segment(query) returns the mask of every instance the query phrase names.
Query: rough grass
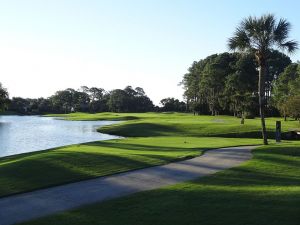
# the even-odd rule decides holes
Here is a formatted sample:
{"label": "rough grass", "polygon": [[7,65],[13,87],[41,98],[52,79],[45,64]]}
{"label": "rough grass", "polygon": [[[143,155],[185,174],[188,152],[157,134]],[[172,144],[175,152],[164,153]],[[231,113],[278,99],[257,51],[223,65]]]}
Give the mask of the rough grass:
{"label": "rough grass", "polygon": [[29,225],[83,225],[87,224],[100,225],[130,225],[134,224],[145,225],[192,225],[196,224],[207,225],[260,225],[264,224],[275,225],[298,225],[300,220],[300,142],[293,141],[261,147],[254,151],[254,158],[241,166],[220,172],[212,176],[156,190],[139,193],[130,196],[95,204],[44,218],[24,224]]}

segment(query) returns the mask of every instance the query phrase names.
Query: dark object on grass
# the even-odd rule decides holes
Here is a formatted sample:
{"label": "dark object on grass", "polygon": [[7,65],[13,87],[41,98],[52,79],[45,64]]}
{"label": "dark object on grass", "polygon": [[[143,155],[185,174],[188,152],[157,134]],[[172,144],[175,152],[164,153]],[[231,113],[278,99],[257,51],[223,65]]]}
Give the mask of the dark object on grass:
{"label": "dark object on grass", "polygon": [[300,140],[300,131],[297,131],[293,130],[295,131],[291,131],[284,133],[284,135],[285,139],[290,140]]}
{"label": "dark object on grass", "polygon": [[245,124],[244,123],[245,120],[243,116],[241,119],[241,124]]}
{"label": "dark object on grass", "polygon": [[281,142],[281,121],[276,121],[276,133],[275,134],[277,144],[279,142]]}

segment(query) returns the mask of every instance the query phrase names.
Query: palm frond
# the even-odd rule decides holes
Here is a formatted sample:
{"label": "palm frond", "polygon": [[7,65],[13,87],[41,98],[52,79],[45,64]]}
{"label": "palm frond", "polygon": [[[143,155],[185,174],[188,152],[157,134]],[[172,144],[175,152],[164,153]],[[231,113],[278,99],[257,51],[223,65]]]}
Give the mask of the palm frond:
{"label": "palm frond", "polygon": [[235,50],[242,51],[246,50],[246,49],[250,48],[250,40],[248,36],[245,31],[241,28],[237,28],[233,37],[228,40],[228,43],[229,49],[235,51]]}
{"label": "palm frond", "polygon": [[277,25],[277,27],[276,25],[273,32],[274,36],[274,41],[279,43],[283,43],[288,37],[289,32],[291,28],[291,26],[289,22],[288,22],[284,19],[280,19]]}
{"label": "palm frond", "polygon": [[294,52],[298,47],[298,43],[292,40],[288,40],[291,27],[290,23],[284,19],[280,19],[278,22],[273,14],[267,14],[260,17],[256,17],[250,16],[242,21],[232,37],[229,39],[228,44],[230,50],[246,51],[251,50],[258,50],[261,52],[267,52],[267,51],[277,47],[281,49],[286,50],[289,52]]}
{"label": "palm frond", "polygon": [[295,52],[298,48],[298,42],[293,40],[289,41],[287,41],[283,43],[281,43],[279,44],[279,48],[284,49],[285,51],[285,49],[290,53],[291,53]]}
{"label": "palm frond", "polygon": [[258,20],[259,22],[260,27],[259,25],[260,29],[261,27],[261,32],[265,34],[265,35],[269,35],[273,32],[276,21],[275,16],[272,14],[266,14],[268,15],[264,15]]}

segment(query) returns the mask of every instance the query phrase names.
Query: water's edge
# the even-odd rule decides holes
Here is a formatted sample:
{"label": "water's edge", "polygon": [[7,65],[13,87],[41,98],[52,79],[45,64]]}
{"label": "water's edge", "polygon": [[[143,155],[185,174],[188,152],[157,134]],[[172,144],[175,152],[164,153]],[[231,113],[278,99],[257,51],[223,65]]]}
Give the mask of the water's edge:
{"label": "water's edge", "polygon": [[5,159],[28,154],[35,152],[43,152],[57,149],[62,147],[99,141],[124,138],[116,135],[105,134],[97,131],[99,127],[119,123],[122,121],[76,121],[64,120],[63,118],[36,116],[0,115],[0,159]]}

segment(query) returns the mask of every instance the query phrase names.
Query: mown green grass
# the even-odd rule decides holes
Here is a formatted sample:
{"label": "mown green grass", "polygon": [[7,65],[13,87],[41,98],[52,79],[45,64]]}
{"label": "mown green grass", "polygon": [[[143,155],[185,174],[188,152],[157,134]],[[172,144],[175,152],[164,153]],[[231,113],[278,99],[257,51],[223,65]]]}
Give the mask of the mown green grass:
{"label": "mown green grass", "polygon": [[[195,116],[191,114],[177,113],[99,113],[95,114],[79,113],[64,115],[50,115],[72,120],[126,120],[118,124],[107,126],[100,129],[102,132],[131,137],[127,139],[103,141],[63,147],[52,150],[19,155],[0,159],[0,196],[8,195],[32,190],[111,174],[167,163],[172,161],[200,155],[203,150],[230,146],[260,144],[261,140],[245,138],[252,137],[255,132],[260,134],[259,119],[247,120],[245,125],[241,125],[239,119],[228,116]],[[298,123],[294,121],[283,122],[283,131],[297,127]],[[275,120],[279,118],[270,118],[267,122],[271,130],[274,129]],[[233,137],[244,137],[239,139],[222,137]],[[203,138],[209,136],[217,137]]]}
{"label": "mown green grass", "polygon": [[254,151],[254,158],[241,166],[220,172],[212,176],[156,190],[144,192],[121,198],[87,206],[23,224],[30,225],[83,225],[87,224],[100,225],[131,225],[135,224],[142,225],[192,225],[196,224],[209,225],[298,225],[300,220],[300,141],[289,142],[260,147]]}
{"label": "mown green grass", "polygon": [[151,166],[164,164],[173,161],[196,156],[201,154],[203,150],[229,146],[242,145],[259,144],[261,140],[253,139],[207,138],[181,137],[151,137],[149,138],[133,138],[94,142],[57,148],[53,150],[44,151],[31,153],[8,157],[0,159],[0,196],[8,195],[56,185],[66,183],[122,172]]}
{"label": "mown green grass", "polygon": [[[260,119],[247,120],[242,126],[239,119],[228,116],[194,116],[190,114],[176,113],[157,113],[127,114],[105,113],[91,114],[75,113],[59,116],[71,120],[126,120],[116,124],[100,128],[101,132],[129,137],[125,139],[95,142],[62,147],[57,149],[14,156],[0,159],[0,196],[23,192],[45,187],[92,178],[140,168],[158,165],[199,155],[205,150],[230,146],[261,144],[260,135]],[[225,171],[211,177],[154,191],[142,193],[116,200],[108,201],[102,204],[97,204],[43,219],[29,224],[62,224],[66,225],[97,224],[137,224],[141,225],[178,224],[209,224],[213,225],[224,224],[271,224],[295,224],[298,218],[294,213],[299,211],[299,142],[284,142],[282,144],[263,147],[254,152],[255,158],[241,167]],[[299,128],[299,122],[290,120],[282,123],[282,131],[286,131]],[[269,135],[273,135],[277,118],[267,118],[267,124]],[[256,221],[253,215],[258,216]]]}
{"label": "mown green grass", "polygon": [[[240,124],[240,119],[230,116],[195,116],[191,114],[181,113],[99,113],[95,114],[77,113],[71,113],[73,114],[61,115],[57,115],[70,120],[126,120],[128,121],[100,128],[99,131],[101,132],[128,137],[144,137],[167,136],[182,136],[205,137],[223,137],[246,138],[261,138],[261,126],[259,118],[251,119],[246,119],[244,125]],[[286,132],[292,130],[300,128],[300,125],[298,121],[291,120],[285,121],[281,118],[267,118],[266,122],[267,126],[268,135],[270,138],[274,138],[276,120],[282,120],[282,132]]]}

